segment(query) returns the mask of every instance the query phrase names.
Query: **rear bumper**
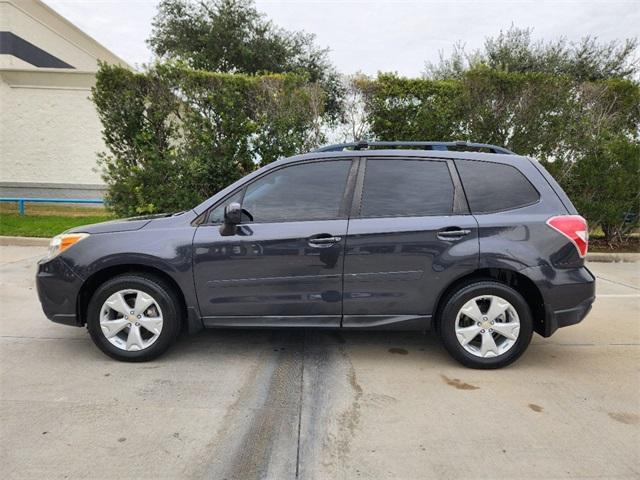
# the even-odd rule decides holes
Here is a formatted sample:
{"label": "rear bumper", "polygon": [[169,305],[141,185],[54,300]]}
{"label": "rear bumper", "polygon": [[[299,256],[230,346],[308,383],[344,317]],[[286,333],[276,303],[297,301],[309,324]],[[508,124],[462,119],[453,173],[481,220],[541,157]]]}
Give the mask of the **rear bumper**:
{"label": "rear bumper", "polygon": [[549,322],[555,325],[555,329],[564,327],[576,324],[582,321],[591,310],[595,297],[590,297],[575,307],[568,309],[549,312],[549,315],[554,318]]}
{"label": "rear bumper", "polygon": [[522,272],[535,282],[543,296],[545,319],[536,319],[536,331],[545,337],[549,337],[559,328],[577,324],[583,320],[590,311],[595,300],[595,276],[585,267],[573,269],[551,269],[547,267],[537,267],[527,269]]}
{"label": "rear bumper", "polygon": [[60,257],[49,260],[41,260],[38,264],[36,276],[36,286],[39,299],[43,310],[48,319],[57,323],[74,326],[82,326],[77,314],[77,302],[78,294],[82,285],[82,279],[73,272]]}

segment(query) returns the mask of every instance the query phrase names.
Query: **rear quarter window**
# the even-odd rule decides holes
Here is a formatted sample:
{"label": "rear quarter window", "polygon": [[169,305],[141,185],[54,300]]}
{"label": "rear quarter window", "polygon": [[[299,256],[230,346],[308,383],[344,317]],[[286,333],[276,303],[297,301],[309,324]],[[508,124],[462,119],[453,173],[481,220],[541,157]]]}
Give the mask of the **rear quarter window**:
{"label": "rear quarter window", "polygon": [[456,164],[470,208],[472,213],[488,213],[508,210],[530,205],[537,202],[541,196],[529,181],[518,169],[513,166],[489,162],[465,160],[455,160]]}

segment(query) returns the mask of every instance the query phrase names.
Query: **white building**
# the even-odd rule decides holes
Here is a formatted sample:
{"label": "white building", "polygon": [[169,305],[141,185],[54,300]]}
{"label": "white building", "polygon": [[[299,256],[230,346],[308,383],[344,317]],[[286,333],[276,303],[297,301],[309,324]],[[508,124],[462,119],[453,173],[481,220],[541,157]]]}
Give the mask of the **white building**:
{"label": "white building", "polygon": [[40,1],[36,0],[0,0],[0,196],[91,198],[102,197],[104,186],[97,168],[97,153],[106,150],[101,138],[101,125],[94,106],[89,97],[94,82],[99,60],[127,66],[125,62]]}

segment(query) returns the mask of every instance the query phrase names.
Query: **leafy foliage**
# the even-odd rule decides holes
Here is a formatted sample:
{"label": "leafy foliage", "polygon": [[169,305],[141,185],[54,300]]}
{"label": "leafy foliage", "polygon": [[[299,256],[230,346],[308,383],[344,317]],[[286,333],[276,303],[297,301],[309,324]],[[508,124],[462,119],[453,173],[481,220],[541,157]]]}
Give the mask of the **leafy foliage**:
{"label": "leafy foliage", "polygon": [[462,116],[462,85],[456,81],[429,81],[401,78],[391,74],[384,74],[379,76],[372,86],[373,93],[370,97],[370,120],[372,133],[381,140],[413,140],[458,138],[460,134]]}
{"label": "leafy foliage", "polygon": [[317,145],[322,140],[315,127],[323,111],[324,96],[320,87],[292,74],[274,74],[259,76],[202,72],[171,64],[158,65],[144,73],[135,73],[123,68],[102,64],[92,96],[103,124],[103,137],[109,151],[101,154],[103,177],[108,186],[107,202],[117,215],[130,215],[190,208],[230,183],[263,164]]}
{"label": "leafy foliage", "polygon": [[[624,232],[637,225],[640,182],[638,143],[640,132],[640,86],[637,81],[640,70],[637,39],[601,43],[594,37],[585,37],[580,42],[572,43],[563,38],[552,42],[533,41],[532,30],[513,27],[494,38],[486,39],[483,50],[467,53],[463,45],[457,43],[451,56],[441,58],[439,64],[427,64],[426,77],[431,84],[439,81],[456,81],[463,84],[459,122],[464,126],[456,133],[462,138],[506,145],[514,151],[539,158],[567,191],[580,210],[594,226],[602,226],[607,241],[620,240]],[[398,113],[386,112],[389,117]]]}
{"label": "leafy foliage", "polygon": [[327,49],[318,48],[315,44],[315,36],[302,32],[291,32],[277,27],[257,11],[252,0],[207,0],[193,3],[187,0],[162,0],[153,23],[153,31],[148,43],[155,53],[162,59],[181,61],[195,69],[216,72],[257,74],[266,72],[277,73],[296,73],[307,78],[311,83],[319,83],[325,91],[326,110],[335,116],[339,113],[341,92],[341,86],[337,73],[329,61]]}
{"label": "leafy foliage", "polygon": [[338,137],[337,141],[344,142],[348,142],[364,140],[368,137],[371,127],[369,121],[367,107],[371,102],[372,89],[370,87],[372,84],[367,76],[361,73],[342,77],[343,92],[341,109],[341,120],[336,131]]}
{"label": "leafy foliage", "polygon": [[483,49],[469,53],[459,43],[451,56],[429,65],[424,78],[403,78],[393,74],[340,77],[328,61],[327,51],[315,46],[313,35],[280,29],[259,13],[251,0],[162,0],[149,43],[161,60],[142,74],[102,64],[92,95],[102,121],[107,152],[100,154],[110,205],[117,214],[126,215],[189,208],[260,165],[323,143],[327,125],[338,126],[332,131],[346,141],[373,137],[382,140],[465,140],[503,145],[518,153],[532,156],[543,162],[594,227],[602,227],[608,241],[619,239],[638,223],[640,172],[640,89],[636,39],[603,43],[590,36],[574,44],[563,38],[552,42],[534,41],[531,29],[512,28],[486,40]]}
{"label": "leafy foliage", "polygon": [[623,135],[607,132],[589,146],[580,161],[575,163],[574,170],[566,182],[573,195],[578,211],[584,212],[594,225],[600,225],[608,242],[619,242],[624,240],[624,236],[637,226],[640,213],[640,141],[630,139]]}
{"label": "leafy foliage", "polygon": [[513,27],[502,32],[496,37],[489,37],[485,41],[483,50],[467,52],[463,44],[457,42],[451,55],[447,58],[441,54],[439,64],[426,64],[426,77],[436,79],[461,78],[467,71],[483,66],[495,71],[527,73],[535,72],[568,77],[580,81],[594,81],[615,78],[631,78],[637,74],[640,66],[637,56],[638,40],[634,39],[604,43],[598,42],[596,37],[587,36],[578,42],[568,42],[565,37],[551,42],[535,41],[532,37],[533,30]]}
{"label": "leafy foliage", "polygon": [[[570,77],[535,72],[519,73],[480,67],[467,71],[458,79],[439,80],[402,78],[391,74],[380,75],[366,83],[368,120],[371,127],[370,134],[380,140],[464,140],[502,145],[520,154],[532,156],[542,161],[564,188],[593,226],[602,226],[608,241],[613,240],[637,223],[640,177],[638,150],[638,126],[640,122],[640,86],[631,80],[613,79],[591,82],[580,82]],[[635,218],[635,223],[624,223],[625,218]]]}

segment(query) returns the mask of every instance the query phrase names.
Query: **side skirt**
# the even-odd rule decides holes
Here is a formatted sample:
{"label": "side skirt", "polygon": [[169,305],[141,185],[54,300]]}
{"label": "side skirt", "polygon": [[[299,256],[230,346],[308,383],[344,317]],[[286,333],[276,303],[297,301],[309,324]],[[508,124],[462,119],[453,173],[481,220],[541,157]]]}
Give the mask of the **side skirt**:
{"label": "side skirt", "polygon": [[337,328],[342,327],[346,329],[395,330],[420,331],[429,330],[431,325],[431,315],[347,315],[343,317],[327,315],[329,316],[220,316],[204,317],[202,321],[205,328],[270,328],[289,327],[312,328]]}
{"label": "side skirt", "polygon": [[432,316],[430,315],[344,315],[342,323],[342,327],[352,329],[389,330],[405,330],[409,331],[418,330],[422,331],[430,329]]}
{"label": "side skirt", "polygon": [[255,328],[298,327],[307,328],[335,328],[340,327],[341,316],[324,315],[318,316],[221,316],[203,317],[203,323],[206,328],[244,328],[248,327]]}

